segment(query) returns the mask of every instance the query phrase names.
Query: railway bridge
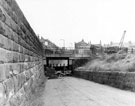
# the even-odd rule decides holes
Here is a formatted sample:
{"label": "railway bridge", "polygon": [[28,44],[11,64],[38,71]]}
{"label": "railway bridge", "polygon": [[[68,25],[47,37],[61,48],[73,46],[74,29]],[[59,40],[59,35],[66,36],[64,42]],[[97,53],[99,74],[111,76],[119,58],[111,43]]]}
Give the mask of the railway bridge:
{"label": "railway bridge", "polygon": [[51,49],[47,52],[48,49],[44,48],[44,52],[45,50],[44,55],[44,66],[47,67],[53,67],[57,70],[65,68],[64,67],[69,70],[73,70],[73,65],[77,59],[78,60],[89,59],[92,57],[89,55],[82,55],[84,56],[76,54],[75,54],[74,50],[63,50],[63,52],[61,53],[56,53],[55,54],[54,49]]}

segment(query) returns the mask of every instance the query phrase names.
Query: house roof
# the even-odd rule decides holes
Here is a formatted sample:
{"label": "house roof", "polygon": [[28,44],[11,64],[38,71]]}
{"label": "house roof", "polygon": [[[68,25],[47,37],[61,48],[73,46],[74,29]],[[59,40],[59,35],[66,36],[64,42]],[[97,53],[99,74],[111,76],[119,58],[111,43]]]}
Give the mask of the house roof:
{"label": "house roof", "polygon": [[86,45],[87,47],[88,43],[87,43],[82,39],[83,40],[75,44],[80,45]]}

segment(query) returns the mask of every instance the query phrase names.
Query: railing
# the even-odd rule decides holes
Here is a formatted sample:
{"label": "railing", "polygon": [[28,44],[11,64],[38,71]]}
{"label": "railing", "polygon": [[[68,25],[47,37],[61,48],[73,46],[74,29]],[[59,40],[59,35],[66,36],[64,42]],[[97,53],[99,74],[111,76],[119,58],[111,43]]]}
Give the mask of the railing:
{"label": "railing", "polygon": [[72,57],[74,55],[70,54],[45,54],[46,57]]}

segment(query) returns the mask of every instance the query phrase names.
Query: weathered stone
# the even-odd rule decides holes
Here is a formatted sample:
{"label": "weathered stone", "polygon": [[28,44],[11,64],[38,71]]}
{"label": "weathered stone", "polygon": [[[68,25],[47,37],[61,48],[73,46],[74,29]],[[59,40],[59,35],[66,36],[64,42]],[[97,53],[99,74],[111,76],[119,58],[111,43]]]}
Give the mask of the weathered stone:
{"label": "weathered stone", "polygon": [[0,48],[4,48],[4,42],[6,38],[2,35],[0,33]]}
{"label": "weathered stone", "polygon": [[30,73],[30,71],[25,71],[24,74],[26,78],[26,80],[29,80],[31,76]]}
{"label": "weathered stone", "polygon": [[14,91],[16,94],[19,89],[18,86],[19,81],[18,83],[18,80],[16,76],[13,76],[14,86]]}
{"label": "weathered stone", "polygon": [[20,105],[23,101],[25,96],[24,95],[25,93],[23,88],[21,89],[20,89],[18,93],[10,99],[9,104],[12,106],[20,106]]}
{"label": "weathered stone", "polygon": [[2,83],[0,83],[0,102],[1,106],[3,106],[4,102],[5,104],[6,98],[5,93],[5,89]]}
{"label": "weathered stone", "polygon": [[6,79],[8,80],[4,81],[4,84],[6,88],[6,96],[9,98],[14,95],[14,82],[13,78],[9,78],[11,79]]}
{"label": "weathered stone", "polygon": [[18,81],[17,85],[17,89],[16,87],[17,91],[22,87],[21,75],[20,74],[16,76]]}
{"label": "weathered stone", "polygon": [[27,81],[24,85],[24,90],[26,93],[30,91],[31,90],[32,80],[31,79]]}
{"label": "weathered stone", "polygon": [[4,65],[0,64],[0,82],[4,81],[6,78],[5,69]]}
{"label": "weathered stone", "polygon": [[9,64],[2,64],[2,65],[4,68],[5,75],[6,79],[7,79],[11,77],[10,72]]}
{"label": "weathered stone", "polygon": [[[42,46],[39,40],[32,29],[24,16],[19,8],[17,4],[14,0],[0,0],[0,83],[0,105],[5,106],[20,106],[18,105],[24,106],[26,105],[28,106],[27,102],[31,97],[32,90],[39,84],[36,83],[41,82],[40,76],[43,70],[42,65]],[[23,103],[20,102],[24,102],[24,105],[23,104]],[[5,105],[2,104],[5,103]]]}
{"label": "weathered stone", "polygon": [[6,21],[6,17],[3,12],[1,8],[0,9],[0,20],[4,22]]}
{"label": "weathered stone", "polygon": [[5,29],[4,29],[2,24],[0,22],[0,34],[6,35],[5,34]]}

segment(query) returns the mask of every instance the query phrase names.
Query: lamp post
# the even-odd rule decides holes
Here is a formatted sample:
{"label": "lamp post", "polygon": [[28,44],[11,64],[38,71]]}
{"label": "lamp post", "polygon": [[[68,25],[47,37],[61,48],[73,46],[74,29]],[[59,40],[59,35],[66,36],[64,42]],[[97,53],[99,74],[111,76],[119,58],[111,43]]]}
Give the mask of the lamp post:
{"label": "lamp post", "polygon": [[63,39],[59,39],[63,41],[63,46],[65,50],[65,40]]}
{"label": "lamp post", "polygon": [[70,43],[70,49],[72,49],[72,43]]}

